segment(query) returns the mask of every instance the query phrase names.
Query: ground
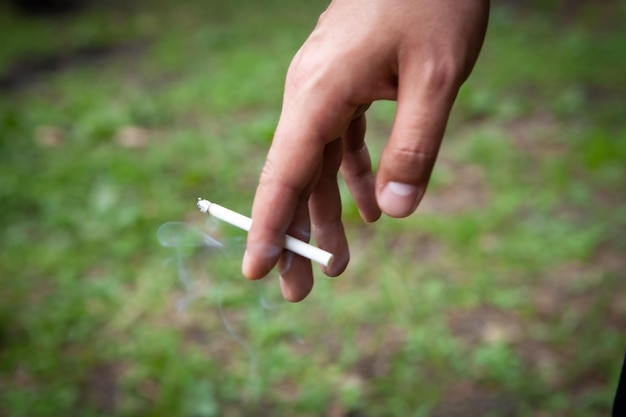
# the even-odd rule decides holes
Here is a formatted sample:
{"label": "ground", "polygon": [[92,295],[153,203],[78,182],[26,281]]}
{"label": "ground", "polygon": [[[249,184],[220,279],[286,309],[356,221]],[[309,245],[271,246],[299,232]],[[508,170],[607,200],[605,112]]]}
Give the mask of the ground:
{"label": "ground", "polygon": [[[89,2],[85,8],[64,14],[24,16],[1,5],[0,93],[0,246],[0,415],[309,416],[603,416],[609,414],[626,343],[624,159],[626,155],[624,8],[618,1],[590,7],[581,2],[510,2],[494,5],[486,42],[476,69],[459,94],[429,190],[415,216],[401,220],[385,218],[375,224],[363,225],[348,194],[344,192],[344,216],[353,258],[345,275],[331,279],[318,274],[313,294],[303,303],[294,305],[281,301],[275,275],[251,284],[239,275],[244,234],[203,216],[194,206],[199,195],[248,214],[256,180],[277,121],[285,69],[326,3],[291,4],[280,0],[227,4],[195,0],[180,4],[145,0],[131,4]],[[375,164],[393,119],[394,103],[376,103],[368,113],[368,141]],[[226,247],[217,250],[209,239],[217,239]]]}

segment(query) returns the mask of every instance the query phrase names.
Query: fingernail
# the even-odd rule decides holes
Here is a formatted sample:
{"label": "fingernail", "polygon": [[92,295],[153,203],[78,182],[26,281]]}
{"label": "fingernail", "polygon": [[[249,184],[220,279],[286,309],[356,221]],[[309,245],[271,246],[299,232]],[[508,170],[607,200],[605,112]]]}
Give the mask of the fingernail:
{"label": "fingernail", "polygon": [[242,271],[245,276],[249,276],[251,268],[250,267],[250,261],[251,263],[250,257],[247,250],[244,253],[242,263]]}
{"label": "fingernail", "polygon": [[387,214],[393,217],[403,217],[412,213],[415,209],[417,205],[420,193],[420,189],[414,185],[399,182],[390,181],[384,188],[380,196],[379,204],[382,210]]}
{"label": "fingernail", "polygon": [[271,266],[266,267],[262,265],[260,267],[257,262],[250,253],[246,250],[244,253],[242,261],[242,271],[243,275],[250,279],[254,280],[262,278],[265,276],[271,267]]}

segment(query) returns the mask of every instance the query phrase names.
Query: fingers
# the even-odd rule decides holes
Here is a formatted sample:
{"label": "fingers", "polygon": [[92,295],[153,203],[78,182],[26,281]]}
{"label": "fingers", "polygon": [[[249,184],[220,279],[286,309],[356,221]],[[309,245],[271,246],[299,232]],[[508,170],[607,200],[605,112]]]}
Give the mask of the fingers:
{"label": "fingers", "polygon": [[[346,128],[355,108],[346,102],[345,84],[340,70],[314,54],[303,54],[304,47],[294,58],[287,75],[282,113],[257,188],[252,210],[253,223],[248,235],[247,248],[242,267],[243,274],[252,279],[261,278],[270,272],[280,256],[287,227],[292,224],[300,200],[306,201],[317,185],[323,165],[324,147],[339,136]],[[328,238],[324,245],[330,245]]]}
{"label": "fingers", "polygon": [[[290,225],[285,232],[303,241],[309,241],[311,232],[310,225],[312,225],[316,241],[320,247],[331,252],[335,255],[333,263],[324,271],[327,275],[334,276],[338,275],[344,271],[349,259],[348,246],[343,226],[341,222],[341,202],[336,177],[341,158],[341,144],[338,139],[325,147],[320,172],[315,174],[318,179],[314,190],[309,198],[307,193],[303,194],[296,205]],[[313,288],[313,277],[311,261],[286,250],[282,250],[278,262],[278,271],[280,275],[280,284],[283,297],[289,301],[296,302],[305,298]],[[272,268],[269,263],[262,264],[263,268]],[[312,213],[309,217],[309,207]],[[272,259],[272,255],[265,258]]]}
{"label": "fingers", "polygon": [[[281,253],[287,228],[293,223],[301,201],[307,201],[310,194],[316,188],[323,164],[323,155],[326,144],[336,138],[345,127],[343,120],[349,120],[348,106],[344,104],[329,107],[328,103],[336,103],[342,101],[329,96],[336,93],[338,89],[328,88],[318,88],[313,93],[309,79],[294,92],[286,95],[282,113],[260,178],[253,205],[252,214],[253,223],[248,235],[247,248],[242,267],[243,274],[250,279],[259,279],[268,274],[276,263]],[[296,82],[289,81],[289,91],[295,88]]]}
{"label": "fingers", "polygon": [[349,190],[355,201],[362,219],[367,222],[374,222],[380,217],[381,211],[376,200],[374,189],[375,179],[372,169],[371,159],[364,139],[366,127],[366,122],[365,115],[363,114],[352,121],[348,128],[344,133],[343,138],[343,160],[341,164],[341,172],[345,180]]}
{"label": "fingers", "polygon": [[405,217],[414,212],[426,190],[442,139],[450,110],[458,89],[458,79],[447,75],[455,73],[434,65],[415,65],[407,69],[400,68],[400,80],[396,116],[389,140],[381,156],[376,182],[376,196],[380,209],[391,217]]}
{"label": "fingers", "polygon": [[349,260],[349,251],[344,229],[341,219],[342,209],[340,194],[337,182],[337,173],[342,157],[342,147],[340,138],[325,146],[323,165],[317,187],[311,195],[309,202],[313,234],[317,243],[321,248],[333,253],[334,259],[329,267],[323,269],[325,274],[329,276],[337,276],[345,270]]}

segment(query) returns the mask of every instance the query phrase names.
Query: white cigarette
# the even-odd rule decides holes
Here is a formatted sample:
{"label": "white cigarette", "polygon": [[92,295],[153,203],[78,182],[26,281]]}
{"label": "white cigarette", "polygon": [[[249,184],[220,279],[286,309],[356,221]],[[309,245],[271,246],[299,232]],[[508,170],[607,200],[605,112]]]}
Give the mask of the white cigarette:
{"label": "white cigarette", "polygon": [[[252,219],[219,205],[203,199],[199,198],[197,205],[200,210],[204,213],[208,213],[217,218],[246,231],[250,230],[252,223]],[[326,267],[330,265],[333,259],[333,254],[316,247],[289,235],[285,237],[284,247],[288,250],[318,263]]]}

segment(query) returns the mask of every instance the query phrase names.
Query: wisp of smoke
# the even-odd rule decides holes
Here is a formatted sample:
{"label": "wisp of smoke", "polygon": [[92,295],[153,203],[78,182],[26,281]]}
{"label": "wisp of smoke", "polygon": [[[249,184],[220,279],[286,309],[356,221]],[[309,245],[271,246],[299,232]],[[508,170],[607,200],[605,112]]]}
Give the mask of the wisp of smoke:
{"label": "wisp of smoke", "polygon": [[[177,302],[177,312],[182,313],[196,300],[204,296],[212,295],[216,301],[218,314],[226,332],[238,344],[242,347],[249,359],[250,379],[251,383],[258,375],[257,356],[255,351],[240,333],[236,330],[234,322],[228,319],[226,310],[223,305],[225,280],[221,279],[220,274],[213,271],[208,271],[211,278],[217,281],[212,283],[215,292],[209,293],[199,290],[191,264],[191,258],[201,256],[204,260],[208,257],[217,254],[222,255],[229,250],[224,244],[210,236],[198,228],[182,222],[169,222],[161,225],[157,232],[157,239],[162,246],[173,250],[174,254],[168,261],[174,263],[179,280],[184,290],[184,295]],[[264,313],[277,307],[264,294],[260,283],[256,281],[254,287],[257,293],[259,306]],[[243,247],[243,242],[232,239],[228,241],[235,248]],[[246,281],[242,279],[242,285]],[[204,261],[203,265],[207,265]]]}
{"label": "wisp of smoke", "polygon": [[185,296],[177,302],[177,306],[180,313],[198,296],[192,287],[194,282],[185,260],[191,252],[197,252],[199,249],[212,251],[221,250],[224,248],[223,244],[204,233],[200,230],[185,223],[181,222],[169,222],[161,225],[157,232],[157,239],[162,246],[173,249],[174,255],[170,261],[174,261],[179,280],[185,291]]}

